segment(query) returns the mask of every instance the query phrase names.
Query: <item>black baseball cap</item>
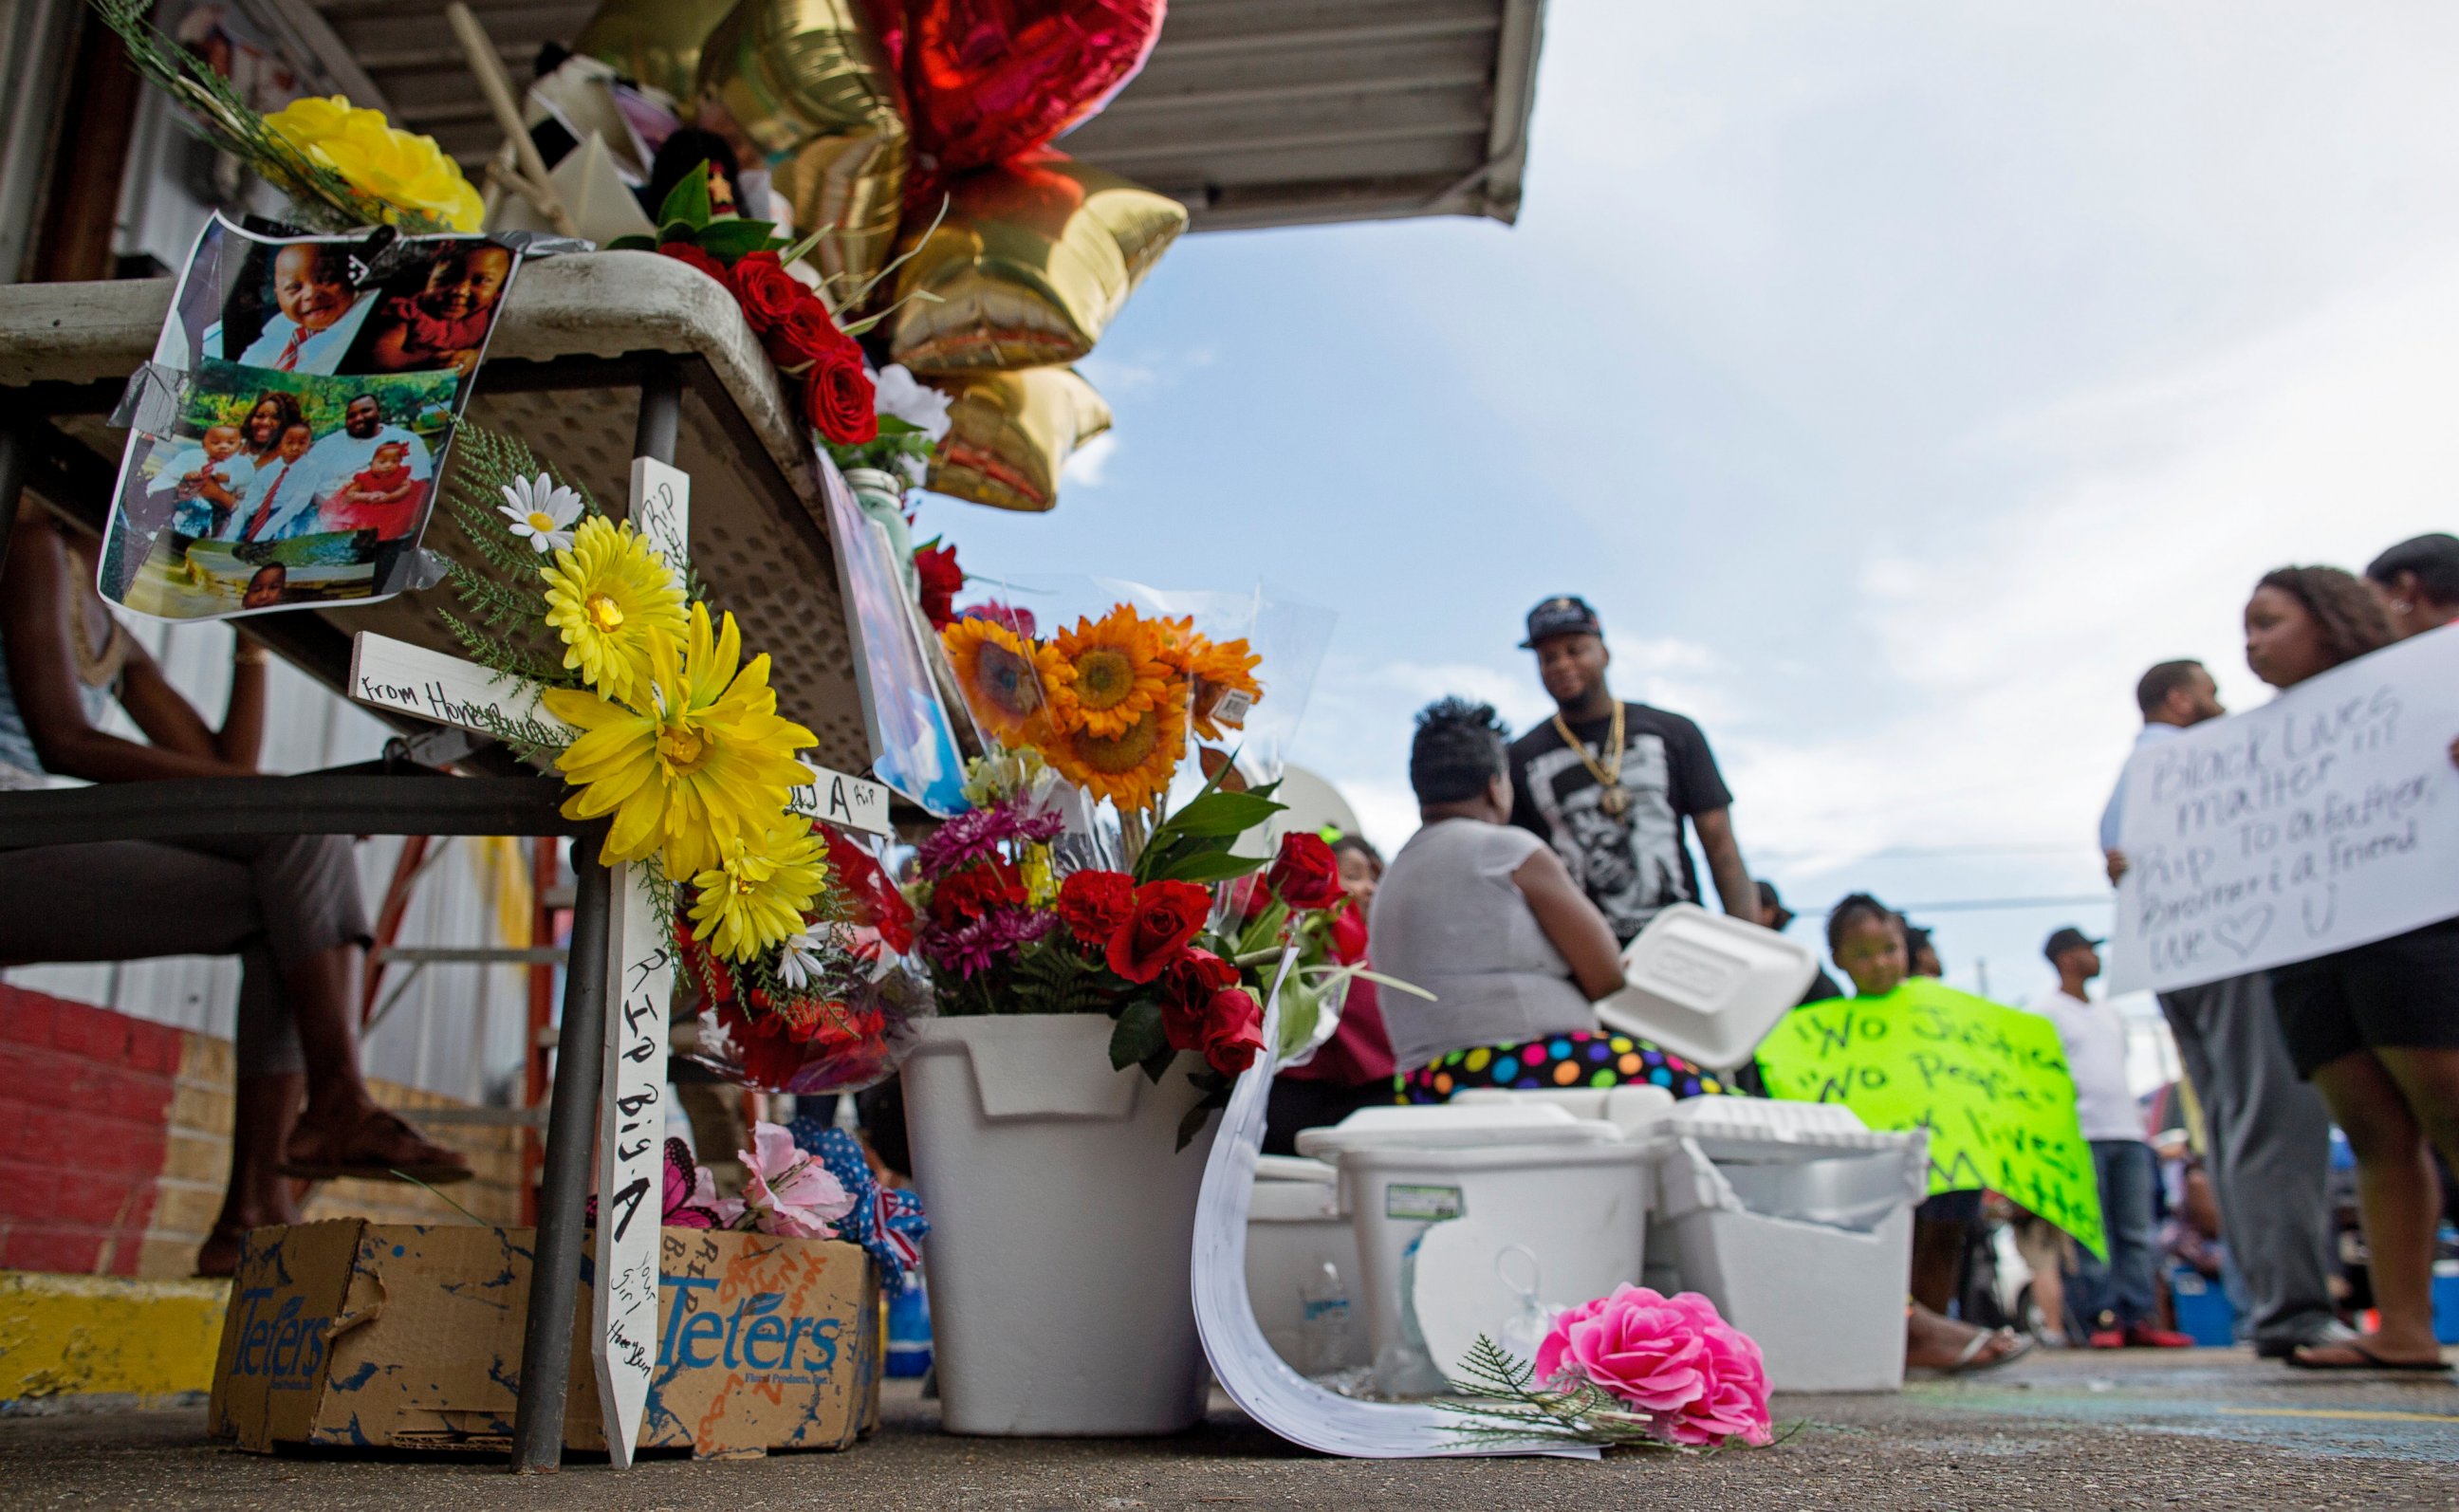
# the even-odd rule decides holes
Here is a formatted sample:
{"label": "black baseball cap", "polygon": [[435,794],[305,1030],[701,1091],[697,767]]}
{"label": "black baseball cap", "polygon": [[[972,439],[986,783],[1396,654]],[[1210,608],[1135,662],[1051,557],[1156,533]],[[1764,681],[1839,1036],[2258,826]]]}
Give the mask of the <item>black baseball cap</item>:
{"label": "black baseball cap", "polygon": [[2044,946],[2044,956],[2053,962],[2061,955],[2068,951],[2079,948],[2098,949],[2105,941],[2088,936],[2078,927],[2067,926],[2057,930],[2049,935]]}
{"label": "black baseball cap", "polygon": [[1566,595],[1547,598],[1530,610],[1526,617],[1526,638],[1521,644],[1520,649],[1532,649],[1542,640],[1558,635],[1576,634],[1602,635],[1602,626],[1594,609],[1582,598]]}

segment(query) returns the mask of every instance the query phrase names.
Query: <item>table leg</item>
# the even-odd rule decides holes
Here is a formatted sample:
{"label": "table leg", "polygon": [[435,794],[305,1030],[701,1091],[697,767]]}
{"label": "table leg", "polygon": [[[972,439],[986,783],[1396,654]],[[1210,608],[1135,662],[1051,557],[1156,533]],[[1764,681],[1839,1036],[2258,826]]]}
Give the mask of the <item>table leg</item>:
{"label": "table leg", "polygon": [[13,419],[0,423],[0,571],[4,571],[34,451],[33,421]]}
{"label": "table leg", "polygon": [[679,368],[669,359],[651,359],[641,375],[634,453],[672,465],[678,446],[683,383]]}
{"label": "table leg", "polygon": [[565,993],[548,1131],[515,1421],[512,1467],[515,1474],[553,1471],[560,1464],[589,1180],[603,1061],[612,893],[610,871],[595,859],[602,829],[574,840],[576,888]]}

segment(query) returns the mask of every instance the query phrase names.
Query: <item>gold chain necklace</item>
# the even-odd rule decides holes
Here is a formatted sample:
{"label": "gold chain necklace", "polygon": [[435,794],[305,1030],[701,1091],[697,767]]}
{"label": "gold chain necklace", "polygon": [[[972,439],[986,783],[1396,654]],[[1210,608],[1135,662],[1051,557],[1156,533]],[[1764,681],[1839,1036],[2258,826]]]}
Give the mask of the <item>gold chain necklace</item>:
{"label": "gold chain necklace", "polygon": [[1620,819],[1629,809],[1631,799],[1622,786],[1621,774],[1625,746],[1625,704],[1615,700],[1604,761],[1590,755],[1585,742],[1578,738],[1558,710],[1553,717],[1553,726],[1563,741],[1575,753],[1602,789],[1599,806],[1608,816]]}

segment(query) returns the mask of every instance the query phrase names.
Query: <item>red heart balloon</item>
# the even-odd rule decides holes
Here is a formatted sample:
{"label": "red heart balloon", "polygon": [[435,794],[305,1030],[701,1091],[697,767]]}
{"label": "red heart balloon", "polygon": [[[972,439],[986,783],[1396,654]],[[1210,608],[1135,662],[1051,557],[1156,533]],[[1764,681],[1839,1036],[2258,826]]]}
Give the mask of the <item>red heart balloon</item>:
{"label": "red heart balloon", "polygon": [[1166,0],[909,0],[904,50],[916,161],[927,175],[941,176],[996,162],[1042,146],[1096,112],[1140,70],[1160,34]]}

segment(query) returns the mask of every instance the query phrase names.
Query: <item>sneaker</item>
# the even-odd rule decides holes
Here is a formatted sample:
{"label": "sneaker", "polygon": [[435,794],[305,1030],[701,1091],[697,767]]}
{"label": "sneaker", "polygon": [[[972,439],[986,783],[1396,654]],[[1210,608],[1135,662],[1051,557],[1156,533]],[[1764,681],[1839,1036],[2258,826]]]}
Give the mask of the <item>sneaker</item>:
{"label": "sneaker", "polygon": [[2121,1329],[2112,1328],[2093,1331],[2089,1337],[2089,1348],[2112,1350],[2125,1347],[2128,1342],[2127,1332]]}
{"label": "sneaker", "polygon": [[2121,1336],[2126,1347],[2166,1349],[2184,1349],[2194,1347],[2195,1341],[2191,1336],[2181,1333],[2138,1323],[2127,1326]]}

